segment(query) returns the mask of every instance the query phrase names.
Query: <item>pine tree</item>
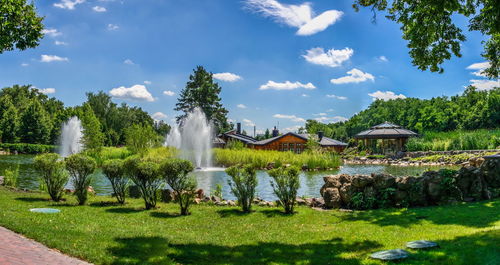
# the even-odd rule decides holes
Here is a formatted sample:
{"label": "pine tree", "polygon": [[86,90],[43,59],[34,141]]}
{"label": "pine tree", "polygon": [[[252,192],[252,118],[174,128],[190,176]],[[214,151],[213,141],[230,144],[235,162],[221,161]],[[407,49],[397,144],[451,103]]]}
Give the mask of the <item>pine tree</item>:
{"label": "pine tree", "polygon": [[184,112],[183,114],[177,117],[177,122],[181,122],[187,115],[190,112],[197,107],[201,108],[208,120],[212,121],[216,128],[216,133],[227,130],[230,128],[227,119],[227,115],[228,111],[223,107],[220,96],[221,88],[217,83],[213,81],[212,73],[208,72],[201,66],[197,66],[193,74],[191,74],[185,88],[181,92],[175,110]]}
{"label": "pine tree", "polygon": [[21,117],[20,131],[20,135],[22,135],[22,142],[26,143],[41,144],[49,144],[50,135],[51,129],[51,122],[49,117],[39,101],[35,99],[31,99],[29,104],[27,108]]}

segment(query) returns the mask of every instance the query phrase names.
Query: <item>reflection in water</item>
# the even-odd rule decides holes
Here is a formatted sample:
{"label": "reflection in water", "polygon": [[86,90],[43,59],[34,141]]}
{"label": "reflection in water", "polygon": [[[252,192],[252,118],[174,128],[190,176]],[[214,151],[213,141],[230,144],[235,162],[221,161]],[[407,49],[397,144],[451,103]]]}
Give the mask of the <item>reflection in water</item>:
{"label": "reflection in water", "polygon": [[[344,173],[353,175],[356,174],[385,173],[400,176],[411,175],[416,176],[427,170],[437,170],[443,167],[435,166],[418,166],[409,167],[377,165],[344,165],[339,170],[324,172],[305,172],[301,173],[300,178],[301,185],[298,192],[299,196],[316,197],[320,196],[319,191],[323,183],[323,177],[327,175]],[[38,189],[38,176],[33,167],[33,160],[34,156],[26,155],[6,155],[0,157],[0,174],[3,174],[4,170],[8,168],[15,168],[18,164],[20,167],[19,188]],[[236,199],[231,194],[228,182],[230,178],[223,170],[223,168],[211,168],[194,172],[198,182],[198,187],[201,188],[208,194],[215,189],[217,184],[221,184],[223,188],[222,192],[225,199]],[[273,194],[272,188],[270,184],[271,179],[265,171],[257,171],[258,184],[257,189],[258,197],[267,200],[275,200],[276,198]],[[98,195],[108,195],[112,193],[111,185],[99,169],[94,175],[92,185]],[[69,184],[67,188],[72,188]]]}

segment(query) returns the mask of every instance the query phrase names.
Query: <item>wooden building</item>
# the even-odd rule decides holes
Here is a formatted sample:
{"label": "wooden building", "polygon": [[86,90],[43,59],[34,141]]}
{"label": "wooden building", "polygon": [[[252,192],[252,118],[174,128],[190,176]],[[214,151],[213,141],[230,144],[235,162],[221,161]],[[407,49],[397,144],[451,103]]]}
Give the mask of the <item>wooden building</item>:
{"label": "wooden building", "polygon": [[273,131],[273,137],[265,140],[255,142],[251,144],[251,147],[257,150],[266,150],[287,151],[291,151],[295,153],[302,153],[306,149],[306,145],[308,140],[311,136],[316,138],[320,147],[330,150],[330,151],[341,152],[347,147],[347,144],[327,137],[323,137],[323,133],[319,132],[317,137],[309,134],[299,134],[291,132],[281,135],[277,135],[279,134],[275,127]]}
{"label": "wooden building", "polygon": [[257,141],[256,139],[250,136],[241,133],[241,123],[237,123],[237,128],[218,135],[216,140],[215,138],[214,142],[214,146],[222,147],[226,144],[231,141],[237,141],[241,142],[247,146],[249,146],[253,143]]}
{"label": "wooden building", "polygon": [[418,136],[418,134],[410,130],[405,129],[398,125],[387,122],[384,123],[380,124],[372,127],[368,130],[361,132],[353,137],[359,142],[361,141],[363,145],[367,150],[371,150],[372,152],[386,154],[391,153],[395,153],[401,151],[405,151],[405,147],[406,143],[410,137]]}

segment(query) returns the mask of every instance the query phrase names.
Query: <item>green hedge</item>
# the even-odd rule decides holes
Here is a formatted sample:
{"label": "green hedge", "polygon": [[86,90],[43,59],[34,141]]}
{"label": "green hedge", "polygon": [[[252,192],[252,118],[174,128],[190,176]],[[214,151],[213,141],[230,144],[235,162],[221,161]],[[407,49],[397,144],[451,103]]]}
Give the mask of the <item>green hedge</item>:
{"label": "green hedge", "polygon": [[56,150],[56,146],[52,145],[33,144],[19,143],[0,143],[0,149],[6,151],[13,152],[17,151],[18,153],[27,154],[33,154],[46,153],[53,152]]}

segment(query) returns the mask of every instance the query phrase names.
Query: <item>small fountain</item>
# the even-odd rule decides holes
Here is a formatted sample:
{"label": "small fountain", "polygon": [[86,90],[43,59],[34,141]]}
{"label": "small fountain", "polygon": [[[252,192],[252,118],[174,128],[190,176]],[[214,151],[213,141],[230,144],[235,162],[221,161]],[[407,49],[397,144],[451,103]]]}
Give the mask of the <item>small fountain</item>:
{"label": "small fountain", "polygon": [[188,113],[187,117],[181,121],[180,126],[174,126],[168,135],[167,134],[165,145],[175,147],[181,151],[181,157],[193,162],[197,169],[206,168],[210,168],[212,164],[212,136],[213,132],[212,127],[202,110],[199,108],[195,108],[192,112]]}
{"label": "small fountain", "polygon": [[82,142],[83,132],[83,128],[80,120],[75,116],[69,119],[68,121],[63,124],[60,138],[60,142],[59,153],[62,157],[66,157],[70,155],[78,153],[82,151],[84,146]]}

